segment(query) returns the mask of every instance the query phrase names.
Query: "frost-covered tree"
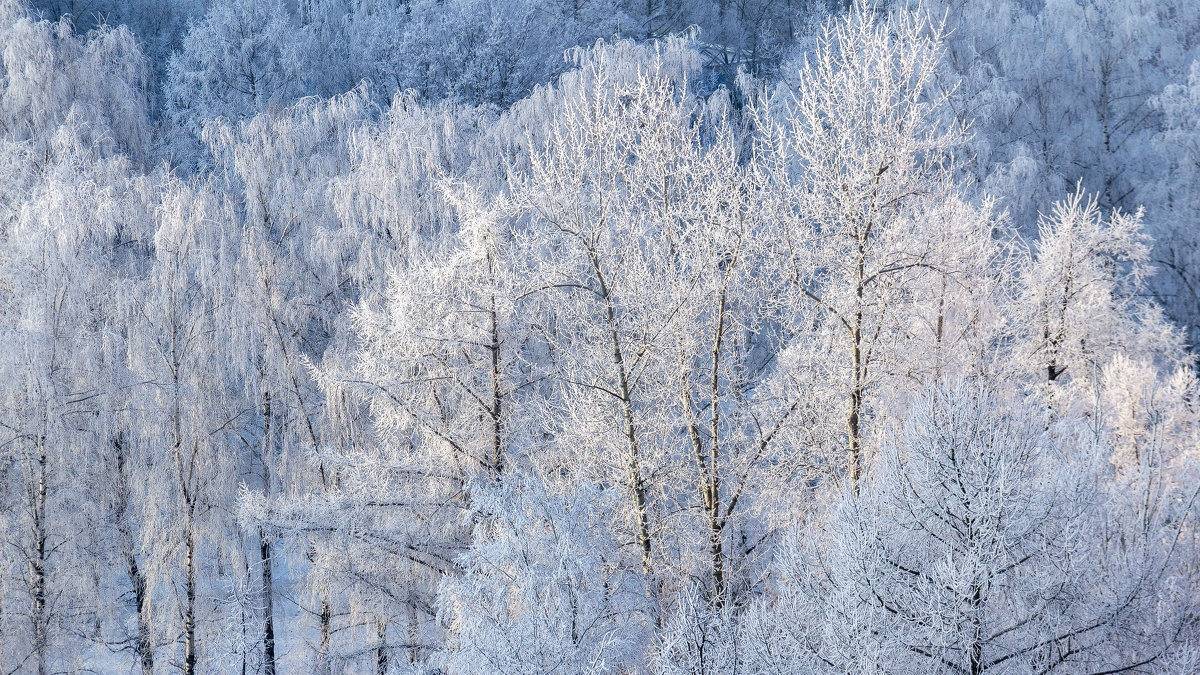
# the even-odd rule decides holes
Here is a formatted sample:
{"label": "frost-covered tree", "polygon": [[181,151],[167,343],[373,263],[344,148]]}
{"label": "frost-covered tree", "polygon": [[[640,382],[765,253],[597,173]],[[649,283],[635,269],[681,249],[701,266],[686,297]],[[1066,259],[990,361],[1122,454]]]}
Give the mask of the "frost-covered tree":
{"label": "frost-covered tree", "polygon": [[[265,231],[258,250],[246,249],[246,261],[257,265],[246,278],[272,285],[268,316],[275,316],[279,325],[264,327],[268,358],[264,384],[276,379],[277,434],[290,468],[277,475],[277,487],[243,501],[250,521],[282,534],[301,535],[319,626],[313,645],[321,669],[361,657],[353,639],[334,645],[332,634],[354,628],[363,617],[378,628],[368,639],[376,644],[376,658],[405,651],[415,659],[435,643],[433,599],[439,577],[450,570],[470,533],[459,523],[463,484],[483,466],[442,443],[438,431],[474,454],[479,448],[476,434],[492,434],[478,460],[494,459],[498,419],[511,413],[507,405],[484,426],[472,401],[505,397],[493,387],[490,336],[505,330],[504,361],[511,361],[507,300],[487,295],[508,263],[493,256],[489,225],[481,225],[477,237],[457,234],[459,217],[445,195],[450,177],[475,163],[470,130],[484,122],[470,110],[418,108],[409,97],[399,95],[388,117],[376,124],[358,118],[364,99],[361,91],[331,101],[300,105],[274,121],[253,122],[234,144],[251,227]],[[416,367],[447,376],[413,380],[408,371]],[[472,298],[498,313],[457,306]],[[477,222],[474,210],[463,205],[463,221]],[[447,480],[447,490],[429,490],[439,476]],[[417,540],[423,552],[414,554],[403,543]],[[417,495],[419,501],[400,500],[397,490]],[[413,446],[413,432],[426,438]]]}
{"label": "frost-covered tree", "polygon": [[[364,304],[358,313],[359,349],[345,369],[331,367],[324,377],[329,396],[343,397],[351,394],[368,402],[372,414],[374,447],[352,445],[329,452],[339,484],[295,526],[336,535],[322,546],[321,574],[332,589],[361,596],[360,605],[398,624],[409,623],[409,648],[415,659],[437,635],[431,632],[436,588],[443,577],[458,573],[458,558],[469,545],[467,485],[473,481],[496,482],[515,463],[513,438],[529,433],[528,424],[522,424],[522,390],[528,388],[527,370],[518,358],[526,338],[514,298],[510,234],[505,220],[469,194],[455,197],[462,228],[442,246],[413,252],[394,271],[382,305]],[[362,543],[346,544],[377,561],[374,567],[343,576],[338,571],[359,566],[334,544],[352,533],[332,516],[350,505],[358,505]],[[376,585],[395,585],[397,578],[406,582],[391,598],[371,600]]]}
{"label": "frost-covered tree", "polygon": [[847,20],[828,25],[815,54],[796,74],[796,92],[780,91],[781,103],[760,103],[755,120],[761,130],[756,157],[770,189],[765,189],[774,216],[788,223],[778,241],[772,242],[795,295],[796,320],[805,331],[798,340],[796,368],[817,368],[825,380],[823,396],[840,398],[845,430],[826,432],[825,445],[833,444],[841,456],[822,459],[844,469],[849,484],[856,484],[863,471],[872,397],[887,378],[906,368],[910,331],[930,293],[992,256],[982,244],[991,236],[991,219],[964,203],[953,173],[952,153],[963,141],[963,128],[939,119],[944,96],[930,90],[940,51],[939,28],[918,16],[901,12],[881,18],[869,7],[858,4]]}
{"label": "frost-covered tree", "polygon": [[641,624],[629,615],[643,600],[640,582],[608,558],[620,550],[609,525],[610,511],[622,509],[620,496],[596,486],[570,489],[564,494],[533,479],[508,476],[501,483],[472,486],[473,504],[479,513],[474,546],[459,560],[464,569],[462,577],[446,579],[438,595],[439,609],[449,633],[441,659],[446,668],[465,673],[534,673],[560,670],[581,673],[613,672],[623,667],[635,667],[642,659],[639,649],[644,640],[635,634]]}
{"label": "frost-covered tree", "polygon": [[[357,431],[331,426],[322,395],[309,370],[337,340],[337,331],[348,323],[340,319],[358,295],[352,269],[363,245],[344,229],[333,212],[332,183],[343,178],[350,168],[349,141],[364,116],[365,91],[358,89],[328,100],[307,99],[282,110],[264,113],[237,125],[224,120],[210,123],[203,133],[226,191],[234,200],[240,235],[232,269],[236,277],[230,336],[242,394],[257,413],[240,428],[243,439],[250,439],[244,460],[254,476],[243,479],[247,486],[270,501],[295,490],[326,487],[332,477],[324,464],[310,461],[329,445],[343,441]],[[280,540],[270,522],[243,522],[258,540],[255,562],[258,608],[249,613],[261,613],[261,647],[265,672],[275,671],[278,643],[288,631],[277,619],[273,552]]]}
{"label": "frost-covered tree", "polygon": [[[670,270],[669,225],[645,220],[632,175],[639,152],[661,132],[674,133],[686,119],[686,93],[674,84],[683,81],[695,58],[683,44],[674,43],[663,57],[648,51],[645,76],[636,65],[608,67],[607,61],[629,45],[601,51],[561,83],[544,143],[534,140],[529,173],[518,182],[517,204],[531,216],[529,254],[534,257],[532,291],[555,294],[551,315],[543,320],[542,335],[553,355],[547,364],[561,390],[550,404],[548,429],[567,456],[552,459],[584,477],[620,485],[628,492],[629,508],[621,526],[628,529],[650,586],[656,561],[652,530],[659,530],[658,515],[665,506],[655,502],[662,489],[647,480],[669,461],[670,452],[659,436],[674,424],[661,416],[672,406],[666,399],[666,376],[660,342],[675,317],[664,302]],[[656,110],[675,115],[667,118],[641,117]]]}
{"label": "frost-covered tree", "polygon": [[288,6],[279,0],[216,0],[199,21],[191,24],[177,52],[171,56],[165,87],[166,110],[168,117],[186,133],[199,137],[202,120],[223,117],[235,121],[245,120],[260,112],[287,105],[304,92],[304,71],[302,66],[309,47]]}
{"label": "frost-covered tree", "polygon": [[[44,161],[52,137],[59,126],[69,122],[77,135],[103,155],[123,152],[139,160],[146,157],[150,143],[150,125],[148,105],[149,65],[127,27],[101,28],[83,36],[75,35],[69,18],[56,22],[39,20],[18,0],[6,0],[0,4],[0,133],[6,141],[28,143],[29,160],[35,166]],[[15,187],[6,183],[5,190]]]}
{"label": "frost-covered tree", "polygon": [[1054,392],[1070,381],[1076,387],[1090,388],[1096,369],[1107,364],[1114,354],[1126,353],[1167,363],[1183,358],[1178,333],[1162,318],[1161,310],[1144,296],[1149,250],[1142,229],[1140,213],[1131,215],[1115,211],[1106,222],[1094,197],[1089,198],[1079,191],[1055,205],[1039,225],[1039,235],[1030,259],[1022,271],[1017,311],[1024,350],[1025,369],[1042,371],[1049,404],[1054,405]]}
{"label": "frost-covered tree", "polygon": [[723,93],[706,100],[688,86],[698,57],[689,41],[676,39],[646,50],[620,41],[581,57],[579,72],[565,76],[543,102],[552,125],[530,138],[529,171],[517,177],[516,202],[529,219],[526,255],[533,259],[529,288],[540,297],[547,314],[539,327],[550,350],[544,369],[558,391],[546,400],[547,433],[552,442],[546,468],[567,467],[574,480],[622,485],[629,495],[629,510],[620,526],[630,530],[654,604],[670,602],[681,578],[702,576],[707,600],[717,606],[747,589],[748,554],[765,534],[756,526],[743,530],[759,496],[747,496],[747,485],[773,485],[760,470],[776,452],[771,443],[791,408],[756,388],[780,339],[773,294],[780,284],[779,274],[765,264],[764,245],[774,237],[767,220],[758,218],[753,190],[740,165],[741,141]]}
{"label": "frost-covered tree", "polygon": [[1200,288],[1197,284],[1197,241],[1195,236],[1198,187],[1200,183],[1200,87],[1200,61],[1194,61],[1186,79],[1169,84],[1153,102],[1163,113],[1164,125],[1155,139],[1154,148],[1166,161],[1168,173],[1164,179],[1147,186],[1141,194],[1151,205],[1151,231],[1155,236],[1154,260],[1164,271],[1153,283],[1174,318],[1183,324],[1190,345],[1197,345],[1200,316],[1196,308],[1200,302]]}
{"label": "frost-covered tree", "polygon": [[953,89],[957,119],[971,124],[974,134],[968,148],[977,161],[969,169],[983,189],[1004,199],[1019,230],[1033,236],[1039,210],[1079,184],[1098,197],[1101,206],[1133,212],[1166,174],[1150,146],[1164,119],[1152,100],[1169,84],[1182,82],[1199,46],[1194,36],[1200,17],[1194,4],[1172,0],[1117,2],[1109,0],[1066,0],[1040,3],[1016,1],[977,3],[948,0],[927,7],[936,16],[946,16],[949,30],[944,88]]}
{"label": "frost-covered tree", "polygon": [[1178,547],[1185,520],[1195,517],[1193,488],[1173,494],[1188,505],[1170,517],[1160,514],[1139,522],[1129,520],[1124,498],[1108,490],[1104,440],[1077,420],[1043,429],[1044,413],[976,380],[933,390],[916,403],[893,443],[888,443],[859,495],[844,493],[833,508],[828,524],[794,541],[780,557],[776,599],[753,610],[745,623],[748,660],[758,673],[785,670],[888,672],[915,670],[944,673],[1053,672],[1139,668],[1187,652],[1186,642],[1196,626],[1186,589],[1196,582]]}
{"label": "frost-covered tree", "polygon": [[18,2],[0,4],[0,161],[6,168],[0,195],[0,254],[4,260],[4,370],[7,383],[3,399],[4,553],[0,630],[6,637],[0,656],[6,670],[23,668],[38,672],[79,667],[108,636],[108,599],[113,586],[101,561],[109,549],[102,533],[106,517],[107,446],[117,426],[112,417],[121,404],[116,389],[124,382],[117,355],[111,353],[107,325],[120,311],[121,303],[106,291],[123,284],[123,269],[143,237],[131,176],[147,149],[149,130],[146,102],[146,63],[127,29],[104,29],[79,38],[68,21],[38,21]]}
{"label": "frost-covered tree", "polygon": [[117,263],[124,258],[121,243],[137,236],[133,204],[123,193],[131,190],[125,158],[106,158],[68,125],[55,131],[36,175],[26,183],[31,189],[27,202],[0,225],[0,254],[4,260],[4,354],[2,370],[7,384],[0,408],[0,426],[4,431],[4,589],[1,631],[7,636],[4,663],[9,670],[29,663],[37,673],[76,666],[75,656],[87,652],[87,638],[102,640],[96,618],[105,589],[85,571],[104,542],[90,529],[103,523],[102,503],[80,500],[81,493],[103,499],[104,461],[110,432],[112,389],[119,375],[106,367],[113,356],[105,352],[106,323],[120,306],[105,295],[109,286],[122,283]]}
{"label": "frost-covered tree", "polygon": [[151,463],[143,510],[142,548],[150,575],[148,593],[163,600],[154,603],[156,638],[171,647],[164,657],[178,660],[185,672],[193,673],[225,656],[214,637],[219,617],[213,608],[224,594],[226,568],[240,559],[243,545],[231,521],[231,508],[243,462],[239,461],[238,424],[253,411],[237,394],[239,385],[229,342],[223,332],[231,320],[232,242],[226,227],[233,218],[226,201],[211,189],[168,178],[162,185],[156,217],[152,262],[145,279],[146,291],[132,311],[137,318],[128,341],[131,367],[143,384],[134,391],[136,443],[145,445]]}

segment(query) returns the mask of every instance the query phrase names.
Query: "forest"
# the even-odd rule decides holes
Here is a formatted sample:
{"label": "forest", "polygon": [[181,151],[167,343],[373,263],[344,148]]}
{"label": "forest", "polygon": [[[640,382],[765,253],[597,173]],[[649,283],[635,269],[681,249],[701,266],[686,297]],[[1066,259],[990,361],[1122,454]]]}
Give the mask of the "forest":
{"label": "forest", "polygon": [[284,674],[1085,674],[1200,673],[1200,3],[1193,0],[0,0],[0,674]]}

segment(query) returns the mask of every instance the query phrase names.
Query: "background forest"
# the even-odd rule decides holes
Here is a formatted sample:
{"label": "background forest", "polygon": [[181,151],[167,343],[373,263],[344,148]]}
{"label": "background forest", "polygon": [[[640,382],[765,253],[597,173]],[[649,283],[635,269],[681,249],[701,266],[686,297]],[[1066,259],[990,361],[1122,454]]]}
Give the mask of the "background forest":
{"label": "background forest", "polygon": [[1192,0],[941,0],[844,3],[811,0],[0,0],[0,675],[64,673],[1152,673],[1200,673],[1200,391],[1194,359],[1200,334],[1200,4]]}

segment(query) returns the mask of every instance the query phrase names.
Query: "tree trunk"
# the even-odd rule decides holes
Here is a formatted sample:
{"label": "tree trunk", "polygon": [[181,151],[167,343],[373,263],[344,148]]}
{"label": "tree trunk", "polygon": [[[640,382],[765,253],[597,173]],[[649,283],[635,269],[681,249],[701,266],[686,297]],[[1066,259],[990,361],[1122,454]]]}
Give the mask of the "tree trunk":
{"label": "tree trunk", "polygon": [[139,659],[143,675],[153,675],[154,667],[153,663],[154,659],[149,614],[150,608],[145,577],[138,562],[136,542],[128,519],[129,489],[129,479],[123,439],[119,436],[113,440],[117,467],[117,501],[115,507],[115,517],[127,574],[133,591],[137,616],[138,633],[135,649]]}
{"label": "tree trunk", "polygon": [[323,675],[330,672],[331,668],[329,661],[331,629],[331,608],[324,591],[321,592],[320,623],[320,643],[318,657],[317,672]]}
{"label": "tree trunk", "polygon": [[975,583],[971,599],[971,606],[973,611],[971,640],[969,656],[970,675],[983,675],[983,626],[978,614],[982,605],[982,589],[980,584]]}
{"label": "tree trunk", "polygon": [[264,620],[264,659],[263,668],[265,675],[274,675],[276,671],[275,635],[273,609],[273,584],[271,543],[269,538],[260,528],[260,560],[262,567],[262,587]]}
{"label": "tree trunk", "polygon": [[711,568],[713,579],[713,600],[715,607],[719,609],[724,606],[726,589],[722,545],[724,523],[720,515],[720,393],[719,368],[725,327],[726,301],[726,289],[723,285],[719,295],[717,323],[711,356],[710,402],[710,466],[707,501],[709,525],[709,543]]}
{"label": "tree trunk", "polygon": [[187,528],[185,539],[186,563],[186,594],[184,623],[185,643],[185,662],[184,669],[185,675],[195,675],[196,668],[195,603],[196,596],[195,573],[194,511],[194,506],[189,503]]}
{"label": "tree trunk", "polygon": [[849,456],[849,474],[852,493],[857,496],[862,470],[861,425],[861,412],[863,403],[864,375],[864,366],[862,358],[862,350],[864,313],[863,309],[865,286],[865,267],[864,254],[860,251],[856,271],[856,302],[854,320],[851,330],[851,375],[852,379],[849,400],[849,410],[847,420],[847,431]]}
{"label": "tree trunk", "polygon": [[377,644],[375,654],[375,667],[376,675],[386,675],[388,668],[388,655],[386,649],[386,641],[387,623],[386,619],[379,618],[376,623],[377,633]]}
{"label": "tree trunk", "polygon": [[34,550],[29,562],[32,601],[31,618],[33,633],[33,647],[36,654],[38,675],[46,675],[49,632],[49,614],[47,604],[46,551],[47,527],[48,458],[45,447],[45,437],[41,436],[37,446],[37,483],[31,494],[33,521],[31,525],[34,545]]}
{"label": "tree trunk", "polygon": [[849,414],[847,420],[847,433],[849,441],[849,453],[850,457],[849,474],[853,493],[857,495],[862,470],[860,417],[863,398],[860,369],[860,350],[859,345],[855,343],[854,352],[853,378],[849,401]]}
{"label": "tree trunk", "polygon": [[[261,571],[261,590],[263,606],[263,670],[266,675],[274,675],[276,671],[275,634],[273,607],[273,584],[271,542],[265,531],[260,526],[259,533],[259,547]],[[264,495],[269,495],[271,490],[271,480],[269,468],[269,459],[272,447],[271,404],[271,395],[269,391],[264,391],[262,408],[263,424],[262,450],[260,458]],[[260,377],[264,373],[260,366]]]}
{"label": "tree trunk", "polygon": [[588,256],[600,287],[600,296],[605,304],[606,319],[612,347],[612,356],[618,379],[618,388],[624,424],[628,455],[628,468],[632,494],[638,526],[638,542],[641,548],[643,570],[648,577],[652,571],[652,546],[649,528],[645,482],[640,463],[640,452],[627,368],[619,337],[614,304],[596,254],[589,248]]}
{"label": "tree trunk", "polygon": [[[491,410],[493,441],[491,468],[493,479],[498,481],[504,470],[502,413],[501,364],[499,325],[495,299],[493,295],[490,299],[490,319],[491,341],[490,345],[492,392]],[[493,266],[489,255],[489,267]]]}

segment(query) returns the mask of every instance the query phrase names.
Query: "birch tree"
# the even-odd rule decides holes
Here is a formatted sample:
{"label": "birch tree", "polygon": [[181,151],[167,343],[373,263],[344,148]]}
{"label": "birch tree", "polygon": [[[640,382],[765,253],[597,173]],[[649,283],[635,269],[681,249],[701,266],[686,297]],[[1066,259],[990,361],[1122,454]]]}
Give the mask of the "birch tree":
{"label": "birch tree", "polygon": [[640,604],[641,582],[608,558],[620,549],[608,524],[611,510],[620,509],[619,496],[594,486],[566,490],[511,473],[498,485],[481,483],[471,489],[475,509],[488,515],[477,523],[474,544],[462,558],[463,576],[445,579],[438,595],[439,612],[449,631],[441,659],[445,666],[461,672],[529,673],[560,669],[583,673],[611,672],[643,661],[644,637],[636,635],[639,624],[630,612]]}
{"label": "birch tree", "polygon": [[140,438],[149,448],[154,464],[143,529],[144,549],[152,553],[153,576],[149,593],[175,599],[161,607],[156,619],[165,622],[165,640],[177,647],[175,655],[184,671],[192,674],[203,668],[207,659],[220,653],[216,645],[203,643],[214,625],[206,599],[219,595],[222,570],[231,557],[241,556],[242,542],[225,534],[233,530],[229,516],[241,463],[232,452],[239,444],[235,433],[240,420],[253,412],[237,394],[237,380],[219,326],[229,325],[229,304],[219,299],[229,297],[231,245],[222,227],[232,215],[219,196],[201,184],[194,187],[169,178],[162,188],[154,238],[154,259],[146,283],[150,291],[136,310],[139,320],[135,335],[130,338],[131,367],[145,383],[138,397]]}
{"label": "birch tree", "polygon": [[[304,84],[301,63],[307,52],[304,36],[284,3],[274,0],[255,0],[248,2],[221,0],[210,6],[202,19],[190,25],[177,52],[171,56],[164,89],[167,113],[183,133],[199,139],[202,120],[220,117],[236,120],[245,120],[272,107],[282,107],[301,95]],[[186,144],[178,146],[181,152],[195,152],[198,148]]]}
{"label": "birch tree", "polygon": [[409,580],[410,587],[383,602],[370,602],[370,592],[363,594],[365,607],[409,624],[407,646],[412,659],[424,658],[436,636],[433,596],[441,579],[459,573],[458,559],[471,540],[464,518],[471,508],[465,492],[470,481],[497,482],[514,464],[512,436],[527,433],[517,422],[526,378],[519,357],[525,337],[512,290],[509,234],[504,221],[475,197],[465,196],[458,203],[462,229],[447,242],[447,247],[411,252],[409,259],[394,271],[383,306],[363,305],[358,314],[359,349],[352,370],[331,369],[322,377],[330,396],[353,394],[369,402],[375,423],[370,436],[379,446],[351,446],[329,454],[338,468],[340,485],[302,528],[335,530],[338,541],[351,532],[327,519],[346,505],[359,504],[363,543],[372,550],[378,571],[363,570],[341,581],[337,571],[358,566],[332,547],[324,555],[328,583],[358,593],[391,581],[375,578],[377,572]]}
{"label": "birch tree", "polygon": [[825,395],[843,397],[844,440],[832,441],[845,456],[833,460],[853,487],[863,475],[871,401],[880,381],[902,361],[905,327],[913,320],[927,277],[953,277],[963,263],[952,258],[960,251],[979,251],[978,242],[991,235],[988,217],[971,216],[957,196],[951,152],[963,142],[963,129],[958,124],[944,124],[938,111],[946,96],[929,91],[941,51],[939,28],[918,16],[901,12],[882,18],[865,5],[857,5],[848,19],[827,25],[812,59],[799,67],[794,93],[784,93],[777,113],[765,102],[757,108],[758,160],[778,196],[771,208],[789,225],[776,249],[796,294],[797,311],[810,316],[816,338],[833,352],[821,367],[832,390]]}
{"label": "birch tree", "polygon": [[99,525],[103,516],[73,496],[94,493],[103,475],[102,453],[91,450],[107,443],[106,414],[110,391],[104,378],[104,314],[114,306],[105,300],[104,285],[120,283],[113,267],[123,251],[114,243],[135,235],[127,225],[130,203],[119,195],[130,187],[125,177],[129,164],[122,158],[97,157],[85,138],[66,126],[58,128],[34,179],[29,202],[3,223],[4,284],[6,301],[4,374],[9,383],[3,399],[4,459],[6,492],[5,531],[7,569],[20,592],[4,596],[4,633],[14,636],[5,655],[9,669],[28,665],[40,673],[72,666],[72,651],[87,649],[74,635],[102,638],[91,624],[101,606],[79,594],[99,595],[103,589],[83,571],[102,542],[92,539],[88,525]]}
{"label": "birch tree", "polygon": [[[329,100],[308,99],[282,110],[262,114],[236,126],[222,120],[208,124],[203,134],[228,192],[236,201],[241,229],[240,244],[236,256],[236,310],[231,311],[238,377],[258,413],[241,431],[248,440],[245,461],[255,472],[250,484],[269,499],[314,486],[322,487],[331,479],[325,467],[311,461],[340,432],[331,427],[319,389],[308,368],[322,360],[325,350],[337,341],[338,318],[354,300],[356,291],[350,268],[357,252],[347,245],[329,197],[331,183],[349,171],[348,143],[354,127],[364,118],[365,92],[361,88]],[[247,522],[259,542],[253,565],[258,574],[256,597],[261,609],[261,649],[265,672],[275,671],[277,643],[286,632],[275,616],[274,556],[278,535],[268,523]]]}
{"label": "birch tree", "polygon": [[1173,317],[1182,324],[1187,333],[1188,344],[1197,344],[1197,309],[1200,290],[1195,278],[1197,244],[1193,234],[1195,222],[1198,167],[1200,167],[1200,117],[1196,113],[1200,99],[1200,62],[1193,61],[1186,77],[1166,86],[1152,103],[1163,112],[1164,125],[1155,138],[1154,147],[1169,163],[1169,174],[1165,179],[1145,186],[1142,195],[1156,212],[1151,214],[1148,226],[1155,239],[1154,261],[1163,272],[1151,282]]}
{"label": "birch tree", "polygon": [[1048,404],[1054,406],[1055,391],[1061,388],[1063,379],[1088,388],[1095,372],[1117,353],[1125,352],[1169,364],[1181,357],[1179,334],[1163,319],[1160,308],[1143,298],[1149,253],[1139,213],[1131,215],[1115,211],[1106,222],[1099,210],[1096,199],[1079,192],[1054,205],[1049,215],[1040,222],[1040,235],[1021,279],[1025,356],[1027,365],[1043,372]]}

